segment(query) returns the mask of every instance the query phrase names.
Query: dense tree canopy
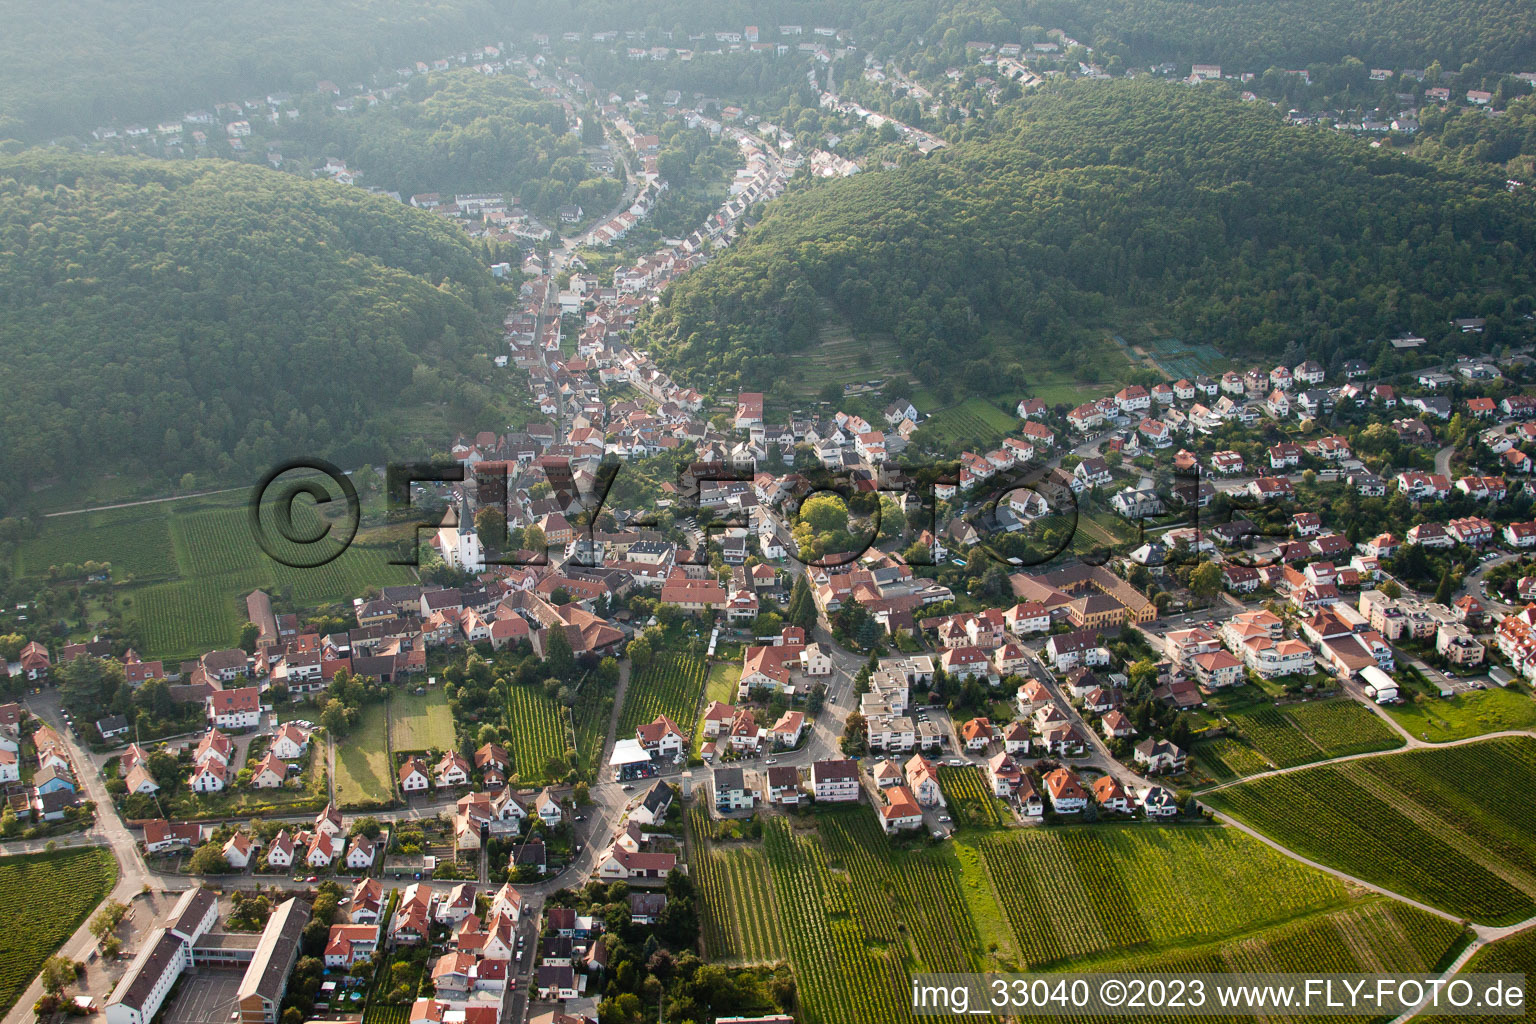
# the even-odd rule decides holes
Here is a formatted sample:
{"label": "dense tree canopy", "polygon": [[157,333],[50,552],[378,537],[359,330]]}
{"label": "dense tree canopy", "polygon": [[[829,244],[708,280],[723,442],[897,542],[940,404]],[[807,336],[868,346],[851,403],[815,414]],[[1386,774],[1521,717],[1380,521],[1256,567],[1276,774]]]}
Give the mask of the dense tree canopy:
{"label": "dense tree canopy", "polygon": [[589,0],[580,4],[550,4],[535,0],[501,0],[510,16],[553,29],[645,27],[665,31],[750,24],[833,25],[853,32],[862,49],[881,55],[962,46],[968,41],[1016,42],[1043,39],[1046,29],[1060,28],[1102,52],[1121,52],[1141,60],[1232,63],[1257,72],[1273,64],[1299,68],[1313,62],[1336,63],[1351,54],[1376,65],[1422,68],[1436,60],[1449,69],[1479,59],[1501,70],[1527,70],[1536,52],[1536,8],[1523,0],[831,0],[716,0],[702,7],[696,0],[667,0],[639,5],[625,0]]}
{"label": "dense tree canopy", "polygon": [[363,171],[366,183],[410,195],[421,192],[459,193],[509,190],[534,211],[548,216],[561,204],[575,203],[601,211],[619,200],[622,185],[615,179],[594,178],[586,166],[578,137],[570,132],[563,106],[542,97],[517,75],[489,76],[462,69],[412,81],[404,98],[357,113],[301,119],[293,130],[314,152],[339,153],[350,165]]}
{"label": "dense tree canopy", "polygon": [[467,237],[435,217],[360,190],[217,161],[171,164],[131,159],[85,158],[47,152],[0,160],[0,365],[7,367],[5,401],[0,407],[0,487],[15,492],[65,469],[112,469],[124,475],[176,480],[183,471],[220,475],[264,469],[279,457],[319,455],[349,466],[383,454],[402,433],[402,406],[447,399],[443,376],[471,350],[484,352],[490,335],[480,310],[494,308],[499,293]]}
{"label": "dense tree canopy", "polygon": [[1450,316],[1479,316],[1513,323],[1531,309],[1536,219],[1527,196],[1506,192],[1502,176],[1480,168],[1444,169],[1334,133],[1289,127],[1269,108],[1164,85],[1083,81],[1035,94],[1003,111],[1009,122],[988,141],[963,143],[899,170],[825,183],[779,201],[741,244],[674,286],[646,329],[663,358],[692,381],[772,383],[785,354],[805,348],[816,335],[819,300],[830,300],[861,330],[890,331],[921,380],[956,379],[983,392],[997,388],[999,360],[1042,356],[1066,364],[1092,357],[1083,342],[1153,316],[1186,339],[1212,342],[1226,351],[1278,353],[1295,344],[1325,360],[1407,329],[1434,337],[1451,332]]}
{"label": "dense tree canopy", "polygon": [[451,47],[464,47],[496,24],[489,0],[264,0],[258,5],[212,0],[70,0],[0,0],[0,137],[36,138],[88,131],[99,122],[164,117],[180,107],[207,106],[215,99],[243,100],[246,90],[312,89],[317,79],[358,77]]}

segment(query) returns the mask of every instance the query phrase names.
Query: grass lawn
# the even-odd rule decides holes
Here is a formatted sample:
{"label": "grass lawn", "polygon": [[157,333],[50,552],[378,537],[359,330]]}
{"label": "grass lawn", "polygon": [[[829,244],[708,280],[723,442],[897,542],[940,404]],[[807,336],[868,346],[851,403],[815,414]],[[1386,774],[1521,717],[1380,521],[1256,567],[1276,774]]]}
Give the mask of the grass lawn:
{"label": "grass lawn", "polygon": [[1504,730],[1536,728],[1536,700],[1515,686],[1507,689],[1492,688],[1447,698],[1427,697],[1408,704],[1387,707],[1388,713],[1414,735],[1432,742],[1445,742]]}
{"label": "grass lawn", "polygon": [[11,938],[0,944],[0,1012],[8,1011],[50,955],[54,953],[110,891],[117,878],[118,868],[109,851],[99,848],[61,850],[54,853],[16,855],[0,858],[0,914]]}
{"label": "grass lawn", "polygon": [[418,751],[432,749],[450,750],[455,748],[455,734],[451,711],[444,691],[441,687],[429,689],[424,695],[404,693],[393,696],[390,702],[390,740],[394,751]]}
{"label": "grass lawn", "polygon": [[741,663],[737,661],[729,662],[722,661],[712,663],[709,667],[699,713],[693,724],[693,734],[691,744],[691,754],[697,757],[704,742],[703,729],[703,713],[710,703],[716,701],[727,704],[732,704],[736,701],[738,683],[741,671]]}
{"label": "grass lawn", "polygon": [[733,703],[736,698],[741,669],[741,662],[716,662],[710,665],[704,691],[703,702],[706,707],[711,701],[719,701],[723,703]]}
{"label": "grass lawn", "polygon": [[344,808],[350,805],[382,803],[392,800],[394,795],[393,776],[387,745],[389,728],[387,706],[381,702],[364,706],[358,723],[348,735],[337,740],[335,757],[336,774],[335,785],[337,804]]}

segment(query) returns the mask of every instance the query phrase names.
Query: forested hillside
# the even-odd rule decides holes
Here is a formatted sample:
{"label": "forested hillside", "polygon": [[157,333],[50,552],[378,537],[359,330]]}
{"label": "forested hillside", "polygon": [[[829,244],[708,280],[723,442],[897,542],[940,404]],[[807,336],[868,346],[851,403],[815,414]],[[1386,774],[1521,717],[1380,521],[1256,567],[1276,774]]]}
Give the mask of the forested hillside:
{"label": "forested hillside", "polygon": [[1529,186],[1536,167],[1536,97],[1527,97],[1509,103],[1500,116],[1490,118],[1484,110],[1450,107],[1429,107],[1423,111],[1423,126],[1414,143],[1414,151],[1422,156],[1455,164],[1492,164]]}
{"label": "forested hillside", "polygon": [[824,184],[777,202],[747,240],[674,286],[648,327],[656,349],[680,374],[694,381],[771,383],[785,355],[804,348],[815,334],[818,296],[832,300],[858,330],[890,331],[920,380],[948,378],[987,392],[1007,385],[1041,357],[1069,366],[1085,357],[1086,342],[1150,318],[1190,341],[1209,341],[1230,352],[1277,353],[1296,343],[1324,360],[1370,351],[1367,346],[1405,329],[1440,337],[1452,316],[1489,316],[1491,341],[1532,307],[1536,221],[1528,195],[1507,193],[1496,172],[1446,170],[1331,132],[1287,127],[1271,109],[1168,85],[1083,82],[1033,96],[1008,109],[1012,124],[988,141],[962,144],[908,167]]}
{"label": "forested hillside", "polygon": [[[1471,61],[1505,71],[1528,69],[1536,58],[1536,8],[1525,0],[1089,0],[1083,3],[1045,2],[1026,5],[1025,18],[1034,23],[1077,25],[1081,42],[1101,46],[1121,46],[1142,59],[1225,63],[1258,72],[1274,65],[1299,68],[1316,63],[1334,63],[1352,55],[1374,66],[1422,68],[1435,61],[1452,71]],[[1006,12],[1012,5],[1000,2],[996,7]]]}
{"label": "forested hillside", "polygon": [[259,4],[201,0],[0,0],[0,137],[31,139],[86,132],[98,123],[124,119],[164,117],[180,107],[207,106],[218,100],[240,100],[246,91],[311,88],[319,78],[362,77],[406,59],[432,55],[439,49],[470,46],[476,32],[489,32],[496,24],[490,0],[265,0]]}
{"label": "forested hillside", "polygon": [[537,0],[500,0],[516,21],[559,29],[646,27],[667,30],[753,24],[769,26],[785,23],[834,26],[853,31],[862,50],[882,56],[962,47],[969,40],[1004,42],[1044,40],[1046,30],[1059,27],[1104,55],[1119,53],[1128,59],[1231,63],[1259,73],[1272,66],[1299,68],[1353,56],[1374,65],[1423,68],[1435,61],[1452,71],[1471,61],[1502,71],[1531,70],[1536,64],[1536,7],[1525,0],[831,0],[721,0],[702,10],[695,0],[666,0],[642,5],[623,0],[592,0],[579,4],[550,4]]}
{"label": "forested hillside", "polygon": [[575,203],[600,211],[618,201],[622,188],[616,179],[594,178],[581,154],[581,140],[571,132],[562,106],[544,99],[517,75],[487,76],[467,69],[412,80],[403,98],[357,113],[302,119],[293,130],[313,153],[338,153],[364,173],[366,183],[402,193],[512,191],[530,209],[547,216],[563,203]]}
{"label": "forested hillside", "polygon": [[481,311],[495,308],[499,292],[466,237],[432,216],[356,189],[218,161],[174,164],[40,152],[0,160],[0,364],[6,367],[0,435],[0,498],[67,471],[114,472],[163,487],[183,474],[257,474],[278,458],[320,454],[350,466],[383,452],[409,429],[412,411],[425,403],[485,401],[474,387],[446,387],[454,368],[492,339]]}

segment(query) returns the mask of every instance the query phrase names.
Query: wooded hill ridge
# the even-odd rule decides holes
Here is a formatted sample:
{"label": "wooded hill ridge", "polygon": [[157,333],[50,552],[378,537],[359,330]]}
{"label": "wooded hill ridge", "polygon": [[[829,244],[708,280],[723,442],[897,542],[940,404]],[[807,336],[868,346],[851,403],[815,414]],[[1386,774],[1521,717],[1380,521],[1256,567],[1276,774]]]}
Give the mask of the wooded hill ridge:
{"label": "wooded hill ridge", "polygon": [[[523,78],[509,74],[490,77],[467,68],[411,79],[402,95],[392,102],[362,111],[297,121],[289,130],[315,154],[340,154],[350,166],[361,170],[367,184],[407,195],[426,192],[455,193],[505,191],[517,196],[521,205],[547,218],[568,202],[596,210],[610,208],[620,197],[623,187],[616,179],[593,176],[582,154],[582,141],[571,132],[562,105],[542,97]],[[601,142],[600,130],[590,141]]]}
{"label": "wooded hill ridge", "polygon": [[6,366],[6,400],[0,407],[0,479],[10,492],[67,471],[108,471],[174,483],[182,472],[259,473],[279,457],[318,455],[351,466],[382,454],[409,430],[410,412],[417,405],[473,400],[475,390],[444,386],[470,353],[490,350],[489,316],[506,300],[469,240],[456,227],[394,201],[349,187],[221,161],[171,163],[37,151],[0,160],[0,365]]}
{"label": "wooded hill ridge", "polygon": [[819,298],[831,300],[857,331],[890,331],[918,379],[955,381],[990,394],[1042,358],[1069,366],[1107,332],[1154,317],[1179,337],[1233,351],[1279,354],[1294,343],[1321,360],[1365,353],[1402,330],[1441,335],[1452,317],[1488,316],[1492,335],[1532,309],[1536,217],[1529,196],[1506,192],[1501,175],[1482,168],[1447,169],[1328,131],[1292,128],[1271,108],[1163,84],[1080,82],[1044,89],[999,112],[1010,123],[988,140],[960,144],[900,169],[827,182],[775,202],[745,240],[671,288],[643,332],[663,361],[686,380],[722,387],[771,384],[785,356],[805,349],[817,335]]}
{"label": "wooded hill ridge", "polygon": [[0,139],[10,136],[30,141],[88,132],[99,123],[166,116],[178,110],[265,96],[269,90],[312,89],[320,79],[366,78],[379,70],[432,55],[441,49],[470,46],[496,25],[490,0],[264,0],[259,4],[232,3],[227,0],[59,0],[0,0]]}

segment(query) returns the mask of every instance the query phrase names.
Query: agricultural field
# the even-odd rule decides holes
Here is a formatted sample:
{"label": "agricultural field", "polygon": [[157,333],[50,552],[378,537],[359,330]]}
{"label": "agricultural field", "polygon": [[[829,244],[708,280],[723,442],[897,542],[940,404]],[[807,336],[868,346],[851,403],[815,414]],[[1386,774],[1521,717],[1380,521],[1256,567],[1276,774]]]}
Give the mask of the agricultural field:
{"label": "agricultural field", "polygon": [[[1536,978],[1536,929],[1529,929],[1480,948],[1461,969],[1460,974],[1483,973],[1513,973],[1526,975],[1528,987],[1532,978]],[[1508,1016],[1480,1015],[1459,1015],[1458,1020],[1463,1024],[1497,1024],[1514,1019]]]}
{"label": "agricultural field", "polygon": [[446,694],[442,688],[430,688],[423,694],[397,693],[391,697],[388,705],[390,722],[390,745],[394,751],[452,750],[457,748],[454,726]]}
{"label": "agricultural field", "polygon": [[[1365,898],[1348,907],[1300,919],[1244,937],[1166,953],[1095,963],[1093,970],[1129,971],[1242,973],[1287,972],[1386,973],[1397,972],[1430,973],[1444,966],[1459,948],[1465,933],[1459,924],[1387,898]],[[1252,1017],[1227,1018],[1251,1021]]]}
{"label": "agricultural field", "polygon": [[707,915],[702,922],[705,952],[711,962],[772,963],[784,958],[784,941],[773,905],[772,886],[766,854],[760,844],[716,843],[708,839],[707,813],[698,801],[689,808],[690,841],[692,845],[691,863],[696,866],[695,881],[708,904],[722,909],[722,916]]}
{"label": "agricultural field", "polygon": [[1536,741],[1519,737],[1438,750],[1420,750],[1303,770],[1213,791],[1205,799],[1302,854],[1399,893],[1483,923],[1507,923],[1536,914],[1536,835],[1530,828],[1528,794],[1536,783]]}
{"label": "agricultural field", "polygon": [[1164,337],[1138,345],[1173,379],[1185,378],[1192,381],[1201,374],[1217,377],[1231,367],[1231,361],[1209,344],[1184,342],[1179,339]]}
{"label": "agricultural field", "polygon": [[240,627],[245,620],[244,595],[266,582],[255,574],[231,574],[224,576],[155,584],[134,590],[125,600],[130,602],[129,613],[143,625],[147,649],[162,658],[192,657],[209,650],[233,646],[238,641]]}
{"label": "agricultural field", "polygon": [[986,400],[978,397],[971,397],[958,404],[934,413],[930,419],[924,421],[923,428],[943,444],[961,446],[973,444],[987,446],[995,444],[1007,433],[1017,427],[1019,421],[1012,415],[999,409]]}
{"label": "agricultural field", "polygon": [[847,321],[829,301],[819,300],[818,343],[800,354],[786,369],[787,397],[794,403],[804,403],[817,399],[826,384],[860,384],[869,379],[888,381],[908,376],[902,369],[902,356],[892,337],[884,333],[856,335]]}
{"label": "agricultural field", "polygon": [[[505,709],[505,723],[511,734],[512,770],[525,785],[551,781],[565,774],[566,727],[561,708],[538,687],[509,685],[507,705]],[[553,774],[546,769],[551,759],[557,764]]]}
{"label": "agricultural field", "polygon": [[1285,768],[1340,756],[1398,748],[1404,744],[1403,739],[1369,710],[1349,697],[1334,700],[1280,706],[1260,706],[1232,712],[1228,716],[1255,750],[1275,767]]}
{"label": "agricultural field", "polygon": [[1191,749],[1196,766],[1217,783],[1226,782],[1272,769],[1272,765],[1260,754],[1241,739],[1230,736],[1219,736],[1213,738],[1196,741]]}
{"label": "agricultural field", "polygon": [[1031,969],[1107,955],[1175,948],[1216,940],[1222,936],[1289,921],[1300,915],[1343,905],[1348,897],[1343,885],[1231,829],[1109,826],[1095,828],[1045,829],[996,833],[977,842],[1018,941],[1020,959]]}
{"label": "agricultural field", "polygon": [[[795,833],[782,818],[768,819],[765,847],[772,877],[781,939],[794,967],[809,1024],[883,1024],[914,1019],[910,1006],[908,973],[918,969],[971,971],[980,968],[981,951],[954,938],[975,933],[957,883],[944,858],[926,851],[903,855],[896,868],[888,843],[866,808],[818,815],[819,838]],[[835,858],[843,872],[833,873]]]}
{"label": "agricultural field", "polygon": [[608,729],[612,716],[613,694],[589,681],[583,685],[575,705],[568,713],[573,722],[581,774],[590,781],[595,778],[608,733]]}
{"label": "agricultural field", "polygon": [[[15,567],[19,576],[45,577],[49,565],[94,560],[113,563],[114,597],[128,615],[144,624],[146,654],[172,660],[232,644],[245,617],[244,596],[257,587],[289,595],[299,607],[312,607],[352,598],[369,586],[410,582],[408,569],[387,564],[391,554],[379,530],[363,530],[345,553],[320,568],[294,568],[275,562],[258,547],[248,522],[244,492],[46,519],[39,535],[19,544]],[[323,521],[314,506],[301,502],[294,505],[295,530],[316,531]]]}
{"label": "agricultural field", "polygon": [[632,737],[636,727],[654,720],[659,715],[666,715],[684,731],[695,723],[695,715],[706,679],[707,667],[703,659],[688,654],[659,651],[645,669],[632,675],[626,694],[617,733],[621,737]]}
{"label": "agricultural field", "polygon": [[947,807],[958,826],[979,826],[988,827],[1004,825],[1010,816],[1005,805],[992,792],[980,769],[973,765],[963,767],[940,766],[938,772],[940,787]]}
{"label": "agricultural field", "polygon": [[177,569],[166,512],[162,505],[149,505],[123,509],[45,518],[38,536],[19,543],[16,554],[17,576],[37,577],[45,575],[50,565],[96,561],[111,561],[113,580],[149,580],[175,577]]}
{"label": "agricultural field", "polygon": [[390,759],[388,743],[390,728],[387,705],[382,702],[364,705],[358,723],[344,739],[336,744],[334,785],[337,804],[341,807],[386,803],[394,799],[394,772]]}
{"label": "agricultural field", "polygon": [[1475,690],[1448,698],[1430,697],[1401,705],[1388,706],[1387,710],[1409,733],[1431,742],[1446,742],[1507,730],[1536,728],[1536,700],[1516,686],[1506,689]]}
{"label": "agricultural field", "polygon": [[411,1007],[401,1004],[370,1004],[363,1015],[363,1024],[408,1024],[410,1016]]}
{"label": "agricultural field", "polygon": [[59,948],[111,890],[117,875],[117,866],[109,851],[101,848],[77,848],[46,854],[24,854],[0,858],[0,918],[6,922],[10,936],[23,938],[5,943],[5,955],[0,956],[0,1012],[8,1011],[42,967],[43,962]]}
{"label": "agricultural field", "polygon": [[1343,884],[1284,856],[1235,830],[1212,827],[1104,826],[1021,830],[966,830],[947,844],[893,841],[884,835],[867,807],[816,811],[813,827],[797,827],[797,815],[769,817],[763,844],[706,840],[699,806],[690,809],[690,866],[699,886],[706,949],[710,957],[748,964],[786,958],[795,968],[805,1023],[912,1021],[908,993],[911,974],[926,971],[1126,970],[1425,971],[1440,963],[1462,934],[1457,924],[1383,898],[1354,896]]}

